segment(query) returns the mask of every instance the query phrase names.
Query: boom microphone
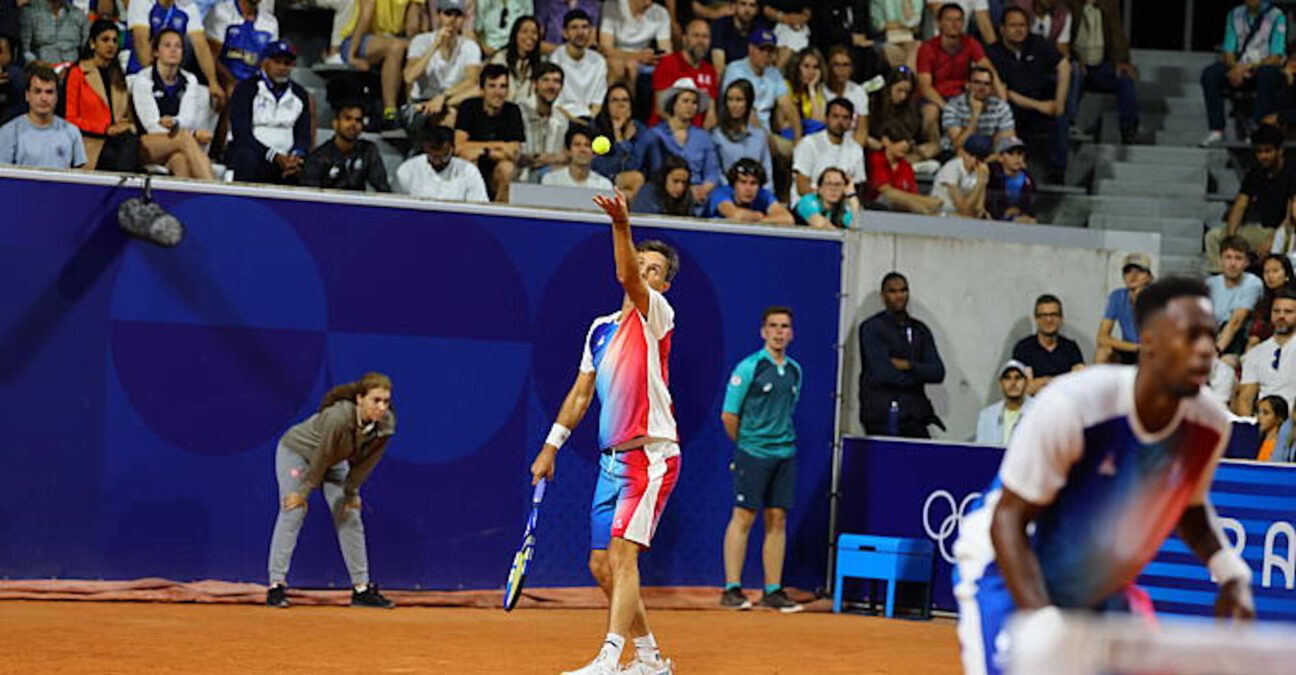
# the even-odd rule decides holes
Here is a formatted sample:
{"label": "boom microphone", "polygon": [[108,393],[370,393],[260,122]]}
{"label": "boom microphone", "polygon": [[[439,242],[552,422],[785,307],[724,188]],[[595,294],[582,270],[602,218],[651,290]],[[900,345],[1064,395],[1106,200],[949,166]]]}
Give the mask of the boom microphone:
{"label": "boom microphone", "polygon": [[173,247],[179,244],[184,235],[184,228],[180,221],[151,200],[150,177],[146,177],[142,197],[127,198],[120,205],[117,212],[119,225],[127,234],[164,247]]}

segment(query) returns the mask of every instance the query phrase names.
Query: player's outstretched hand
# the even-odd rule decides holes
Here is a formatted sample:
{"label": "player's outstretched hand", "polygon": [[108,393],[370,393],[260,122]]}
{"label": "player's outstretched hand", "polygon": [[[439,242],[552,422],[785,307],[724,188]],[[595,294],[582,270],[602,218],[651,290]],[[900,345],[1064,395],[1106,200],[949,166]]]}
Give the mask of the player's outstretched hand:
{"label": "player's outstretched hand", "polygon": [[625,196],[618,187],[615,191],[615,196],[609,196],[600,194],[594,196],[593,200],[611,219],[615,223],[628,223],[628,208]]}
{"label": "player's outstretched hand", "polygon": [[1215,603],[1215,613],[1216,617],[1238,620],[1254,620],[1256,613],[1252,593],[1248,582],[1236,579],[1227,582],[1220,586]]}
{"label": "player's outstretched hand", "polygon": [[554,476],[556,449],[549,445],[545,445],[538,454],[531,467],[532,481],[532,485],[536,485],[541,479],[552,481]]}

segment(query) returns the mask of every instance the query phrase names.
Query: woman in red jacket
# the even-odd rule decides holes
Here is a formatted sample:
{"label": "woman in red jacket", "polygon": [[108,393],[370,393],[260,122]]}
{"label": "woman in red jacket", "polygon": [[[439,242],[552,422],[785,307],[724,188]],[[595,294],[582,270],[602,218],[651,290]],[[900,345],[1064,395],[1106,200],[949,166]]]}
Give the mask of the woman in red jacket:
{"label": "woman in red jacket", "polygon": [[94,22],[89,33],[89,56],[69,71],[66,82],[66,119],[81,130],[87,155],[87,167],[103,170],[136,171],[138,163],[136,128],[125,78],[117,61],[119,30],[111,20],[99,19]]}

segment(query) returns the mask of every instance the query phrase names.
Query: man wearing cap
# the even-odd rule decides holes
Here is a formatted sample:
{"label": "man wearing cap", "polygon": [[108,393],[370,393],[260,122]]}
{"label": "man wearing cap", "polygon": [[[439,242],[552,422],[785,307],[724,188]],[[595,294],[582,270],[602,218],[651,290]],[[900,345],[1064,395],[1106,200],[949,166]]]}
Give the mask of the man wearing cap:
{"label": "man wearing cap", "polygon": [[957,151],[957,155],[944,164],[937,172],[933,180],[931,195],[942,200],[944,213],[969,218],[981,218],[985,216],[985,200],[989,171],[985,161],[991,152],[991,139],[984,135],[972,135]]}
{"label": "man wearing cap", "polygon": [[1006,446],[1023,415],[1030,406],[1031,399],[1027,394],[1030,369],[1024,364],[1014,359],[1006,362],[999,370],[999,383],[1003,399],[982,409],[979,414],[974,442],[979,444]]}
{"label": "man wearing cap", "polygon": [[666,155],[675,155],[683,158],[689,165],[694,201],[704,204],[720,179],[719,158],[715,143],[710,134],[692,124],[693,118],[710,108],[711,98],[690,79],[682,78],[658,95],[658,108],[663,121],[640,135],[637,140],[634,163],[648,175],[655,175],[662,166]]}
{"label": "man wearing cap", "polygon": [[942,139],[942,147],[947,150],[960,148],[972,134],[979,134],[991,137],[993,142],[997,143],[1015,134],[1015,119],[1010,106],[1003,100],[993,95],[994,77],[992,72],[980,66],[974,66],[971,70],[967,88],[965,92],[949,99],[942,114],[941,123],[945,135]]}
{"label": "man wearing cap", "polygon": [[[1124,258],[1122,270],[1125,287],[1113,290],[1110,294],[1098,330],[1095,363],[1137,364],[1140,346],[1140,338],[1134,310],[1134,305],[1138,295],[1153,279],[1150,257],[1144,253],[1131,253]],[[1112,330],[1115,325],[1120,327],[1120,338],[1113,337]]]}
{"label": "man wearing cap", "polygon": [[[851,186],[859,186],[867,180],[863,149],[849,133],[853,122],[855,111],[853,104],[846,98],[834,98],[826,104],[826,124],[824,130],[802,137],[796,145],[793,156],[793,182],[790,202],[795,204],[801,196],[813,192],[822,171],[829,168],[836,168],[844,171]],[[857,191],[848,187],[848,193]]]}
{"label": "man wearing cap", "polygon": [[1051,182],[1061,182],[1067,163],[1070,121],[1067,112],[1068,91],[1071,81],[1071,62],[1046,39],[1030,32],[1030,16],[1021,7],[1011,6],[1003,11],[1001,22],[1002,40],[988,48],[988,54],[1007,88],[1007,97],[1019,132],[1047,137]]}
{"label": "man wearing cap", "polygon": [[230,162],[236,181],[276,183],[296,183],[309,150],[311,137],[309,95],[304,88],[288,78],[296,62],[296,50],[285,40],[276,40],[269,43],[264,50],[259,74],[240,83],[235,87],[230,104],[230,117],[233,139],[230,149]]}
{"label": "man wearing cap", "polygon": [[752,85],[756,94],[753,106],[756,116],[756,122],[767,130],[772,155],[785,168],[793,153],[793,144],[791,140],[780,135],[778,131],[789,125],[796,115],[786,80],[773,64],[776,42],[773,32],[766,27],[750,32],[747,58],[733,62],[725,68],[721,90],[726,90],[731,83],[740,79],[747,79]]}
{"label": "man wearing cap", "polygon": [[1035,300],[1034,317],[1037,329],[1036,333],[1021,339],[1014,347],[1012,358],[1031,368],[1031,380],[1027,392],[1034,396],[1055,377],[1084,368],[1084,360],[1077,343],[1060,333],[1064,318],[1062,302],[1056,295],[1042,294]]}
{"label": "man wearing cap", "polygon": [[762,187],[767,177],[762,166],[753,159],[745,158],[733,163],[727,174],[728,183],[714,190],[708,203],[706,217],[728,219],[747,223],[785,225],[794,225],[794,218],[789,210],[767,189]]}
{"label": "man wearing cap", "polygon": [[591,49],[593,29],[590,17],[583,9],[573,9],[564,16],[563,27],[564,45],[554,50],[549,57],[550,62],[560,66],[564,73],[564,85],[558,100],[558,108],[573,118],[596,116],[608,89],[608,67],[604,57]]}
{"label": "man wearing cap", "polygon": [[711,23],[711,61],[717,73],[724,75],[728,65],[747,56],[751,33],[772,29],[766,20],[760,14],[760,0],[730,0],[729,15],[716,18]]}
{"label": "man wearing cap", "polygon": [[[719,81],[714,66],[707,59],[711,41],[711,27],[704,19],[693,19],[686,27],[682,50],[664,56],[653,71],[652,82],[654,97],[682,78],[689,78],[714,101],[718,101],[718,89]],[[701,112],[694,118],[693,125],[701,127],[710,127],[715,123],[705,124],[707,118],[714,119],[715,112],[713,108],[705,114]],[[654,126],[661,120],[655,105],[649,120],[649,126]]]}
{"label": "man wearing cap", "polygon": [[1034,201],[1036,188],[1034,179],[1026,169],[1027,163],[1025,144],[1014,135],[1001,139],[996,148],[997,160],[989,162],[990,171],[986,197],[986,209],[991,219],[1028,224],[1036,223]]}

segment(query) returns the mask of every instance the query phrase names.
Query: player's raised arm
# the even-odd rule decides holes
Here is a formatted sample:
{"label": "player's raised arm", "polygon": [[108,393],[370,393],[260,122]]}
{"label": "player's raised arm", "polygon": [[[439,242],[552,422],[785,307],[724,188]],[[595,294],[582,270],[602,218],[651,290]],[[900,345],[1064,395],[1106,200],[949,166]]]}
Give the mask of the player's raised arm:
{"label": "player's raised arm", "polygon": [[639,256],[632,238],[625,195],[618,189],[613,197],[598,194],[594,198],[595,203],[602,208],[612,221],[614,253],[617,279],[639,312],[647,317],[649,306],[649,290],[640,270]]}

